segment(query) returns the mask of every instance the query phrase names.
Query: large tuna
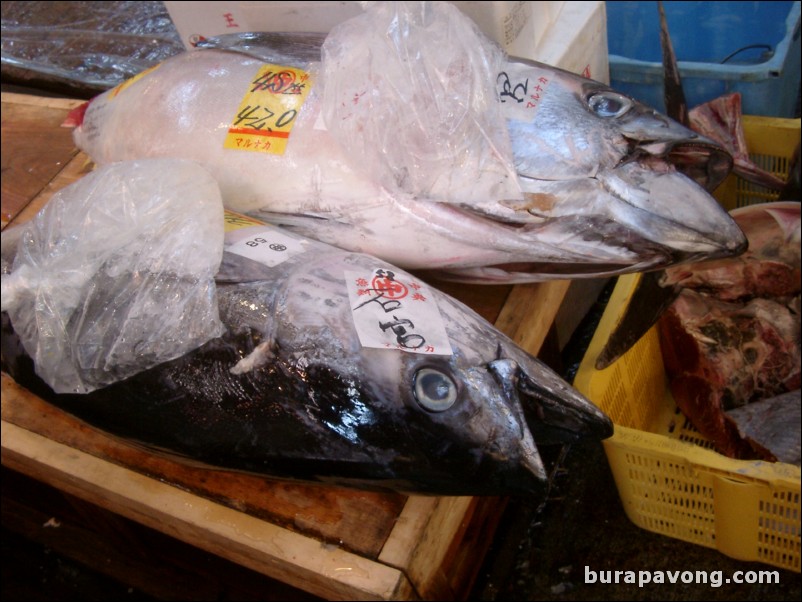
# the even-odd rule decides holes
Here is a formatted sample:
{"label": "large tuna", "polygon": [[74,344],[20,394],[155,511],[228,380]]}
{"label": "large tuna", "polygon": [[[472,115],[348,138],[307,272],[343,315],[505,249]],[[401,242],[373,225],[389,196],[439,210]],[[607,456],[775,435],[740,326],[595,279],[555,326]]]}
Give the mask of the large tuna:
{"label": "large tuna", "polygon": [[[215,47],[185,53],[91,101],[75,132],[76,144],[99,164],[155,156],[176,156],[200,161],[218,179],[227,208],[264,218],[302,234],[347,249],[369,253],[406,268],[439,270],[464,281],[517,282],[599,276],[662,268],[675,263],[736,254],[744,249],[744,236],[704,188],[712,189],[729,172],[733,161],[720,146],[601,83],[539,63],[509,60],[493,49],[482,55],[448,51],[449,45],[424,44],[413,53],[399,53],[392,69],[359,44],[344,44],[338,28],[326,39],[321,63],[315,36],[265,35],[218,41]],[[379,44],[398,44],[405,31],[424,28],[424,40],[438,39],[412,16],[404,28],[360,28],[360,36],[376,34]],[[292,98],[291,105],[276,104],[277,91]],[[502,120],[482,120],[502,108]],[[437,115],[436,129],[423,117]],[[463,106],[452,99],[469,97]],[[404,95],[415,84],[415,94]]]}

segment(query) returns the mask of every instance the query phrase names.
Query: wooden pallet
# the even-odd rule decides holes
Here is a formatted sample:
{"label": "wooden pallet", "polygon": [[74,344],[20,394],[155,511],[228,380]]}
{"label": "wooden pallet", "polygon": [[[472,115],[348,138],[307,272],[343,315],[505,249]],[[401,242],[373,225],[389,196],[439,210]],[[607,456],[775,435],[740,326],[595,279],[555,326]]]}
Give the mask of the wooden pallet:
{"label": "wooden pallet", "polygon": [[[154,456],[126,442],[110,437],[50,406],[2,374],[2,464],[80,498],[318,596],[330,599],[462,599],[468,594],[506,503],[506,498],[412,496],[366,492],[316,485],[303,485],[196,467]],[[84,176],[93,167],[88,159],[73,146],[70,129],[59,127],[70,110],[82,102],[3,93],[2,98],[2,228],[27,221],[47,202],[54,192]],[[568,286],[567,280],[541,284],[490,287],[441,284],[443,289],[472,307],[535,355],[545,339]]]}

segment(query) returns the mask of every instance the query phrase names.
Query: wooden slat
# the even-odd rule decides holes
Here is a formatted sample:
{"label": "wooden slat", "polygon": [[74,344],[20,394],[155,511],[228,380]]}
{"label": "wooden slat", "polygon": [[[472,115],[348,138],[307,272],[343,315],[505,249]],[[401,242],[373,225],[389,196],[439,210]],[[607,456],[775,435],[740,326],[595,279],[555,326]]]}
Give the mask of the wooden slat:
{"label": "wooden slat", "polygon": [[59,127],[71,109],[81,104],[81,101],[58,99],[45,99],[9,93],[2,93],[2,135],[4,140],[17,139],[19,144],[3,144],[0,150],[0,163],[2,167],[2,203],[0,210],[3,227],[12,220],[65,166],[78,152],[72,141],[72,130]]}
{"label": "wooden slat", "polygon": [[497,328],[509,336],[522,348],[534,355],[538,354],[551,328],[560,305],[570,285],[570,280],[556,280],[541,283],[525,284],[514,286],[495,324]]}
{"label": "wooden slat", "polygon": [[[2,521],[6,550],[13,550],[13,554],[4,556],[3,598],[10,600],[34,599],[31,594],[25,595],[18,590],[28,591],[25,578],[33,570],[47,570],[36,561],[44,561],[46,566],[58,566],[54,579],[43,578],[41,586],[35,585],[37,599],[63,600],[75,598],[79,590],[90,599],[98,599],[97,579],[109,589],[107,599],[137,599],[139,592],[157,600],[229,600],[317,602],[320,598],[198,548],[12,470],[2,467]],[[59,577],[77,570],[79,583],[61,581]],[[104,577],[114,580],[111,584]]]}
{"label": "wooden slat", "polygon": [[306,537],[116,465],[2,421],[2,460],[4,465],[88,501],[176,537],[201,548],[325,598],[345,600],[413,599],[414,593],[406,577],[400,570],[382,565],[313,538]]}

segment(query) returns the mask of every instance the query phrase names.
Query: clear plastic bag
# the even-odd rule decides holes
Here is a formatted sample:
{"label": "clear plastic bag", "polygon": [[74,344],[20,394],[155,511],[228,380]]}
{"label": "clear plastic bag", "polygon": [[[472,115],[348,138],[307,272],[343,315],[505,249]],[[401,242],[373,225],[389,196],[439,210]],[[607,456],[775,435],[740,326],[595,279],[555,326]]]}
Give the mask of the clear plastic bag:
{"label": "clear plastic bag", "polygon": [[214,277],[222,260],[224,229],[222,202],[217,182],[197,163],[175,159],[149,159],[105,165],[57,193],[32,221],[21,226],[11,273],[2,275],[2,304],[29,355],[34,359],[37,372],[57,393],[87,393],[189,352],[224,332],[218,313]]}
{"label": "clear plastic bag", "polygon": [[506,124],[497,99],[495,80],[504,59],[504,51],[481,33],[473,22],[448,2],[366,2],[366,12],[333,28],[323,44],[322,67],[325,88],[322,109],[325,124],[359,170],[376,176],[387,189],[442,201],[466,203],[522,198],[514,165]]}

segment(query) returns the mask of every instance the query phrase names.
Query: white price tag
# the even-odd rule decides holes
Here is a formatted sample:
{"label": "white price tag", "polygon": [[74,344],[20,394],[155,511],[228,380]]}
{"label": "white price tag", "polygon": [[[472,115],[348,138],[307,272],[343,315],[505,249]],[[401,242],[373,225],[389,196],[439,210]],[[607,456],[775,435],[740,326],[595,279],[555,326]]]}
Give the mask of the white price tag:
{"label": "white price tag", "polygon": [[226,246],[226,251],[240,255],[268,266],[273,267],[306,250],[304,242],[287,235],[274,228],[265,228],[253,227],[246,230],[237,230],[238,240]]}
{"label": "white price tag", "polygon": [[396,275],[392,269],[378,268],[371,271],[361,272],[347,271],[345,275],[354,321],[362,347],[393,349],[414,353],[437,355],[452,355],[451,346],[438,308],[428,286],[405,275]]}

